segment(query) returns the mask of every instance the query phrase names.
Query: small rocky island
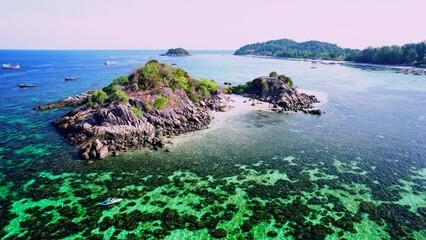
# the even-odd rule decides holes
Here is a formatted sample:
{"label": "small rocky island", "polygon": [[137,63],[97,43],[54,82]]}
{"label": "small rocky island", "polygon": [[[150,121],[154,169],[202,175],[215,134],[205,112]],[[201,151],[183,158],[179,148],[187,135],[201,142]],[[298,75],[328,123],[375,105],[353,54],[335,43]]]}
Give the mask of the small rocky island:
{"label": "small rocky island", "polygon": [[182,48],[175,48],[174,49],[170,49],[164,54],[159,55],[161,56],[191,56],[191,54],[186,50]]}
{"label": "small rocky island", "polygon": [[45,110],[66,107],[75,107],[64,116],[52,122],[58,131],[64,134],[70,142],[78,147],[80,157],[92,164],[94,159],[105,159],[109,154],[116,155],[123,151],[145,147],[158,149],[164,146],[166,138],[184,133],[203,129],[207,127],[212,119],[212,111],[228,111],[230,97],[222,92],[242,94],[248,97],[274,104],[275,110],[280,106],[280,111],[286,111],[311,110],[313,103],[317,102],[315,96],[300,94],[292,87],[291,79],[282,75],[275,75],[271,73],[270,77],[260,77],[244,85],[235,86],[219,87],[215,81],[207,79],[194,79],[183,69],[166,64],[160,63],[155,59],[136,69],[128,76],[122,76],[116,79],[109,85],[102,89],[98,89],[56,102],[36,107],[35,110]]}
{"label": "small rocky island", "polygon": [[279,75],[275,72],[271,72],[268,77],[266,76],[260,77],[248,82],[244,85],[240,85],[232,87],[232,91],[233,93],[242,95],[249,98],[256,99],[263,102],[267,102],[272,104],[272,110],[277,112],[292,111],[296,112],[299,111],[316,115],[321,115],[321,110],[317,109],[312,105],[315,103],[319,103],[318,99],[314,95],[310,95],[303,93],[299,93],[293,86],[293,82],[290,77],[283,75]]}

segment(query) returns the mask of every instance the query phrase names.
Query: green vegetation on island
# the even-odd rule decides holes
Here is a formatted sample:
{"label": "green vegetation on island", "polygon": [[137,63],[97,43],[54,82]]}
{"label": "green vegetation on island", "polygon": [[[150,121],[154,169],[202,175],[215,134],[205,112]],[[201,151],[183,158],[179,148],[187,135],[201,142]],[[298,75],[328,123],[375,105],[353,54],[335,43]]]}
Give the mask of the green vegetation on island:
{"label": "green vegetation on island", "polygon": [[62,107],[76,107],[65,116],[56,120],[52,123],[60,132],[65,134],[70,141],[77,146],[81,158],[93,163],[92,159],[105,159],[108,155],[136,148],[145,147],[156,149],[163,147],[165,143],[165,137],[176,135],[205,128],[212,119],[210,110],[223,111],[227,109],[228,99],[218,89],[218,85],[214,80],[206,79],[193,79],[184,69],[161,63],[156,60],[152,60],[137,68],[129,76],[121,76],[112,81],[108,86],[75,96],[66,98],[58,102],[36,107],[37,111]]}
{"label": "green vegetation on island", "polygon": [[155,100],[154,102],[156,107],[161,110],[170,104],[170,100],[166,97],[160,97],[156,99]]}
{"label": "green vegetation on island", "polygon": [[[258,81],[249,81],[244,84],[240,84],[236,86],[232,86],[231,88],[231,92],[237,94],[252,93],[250,92],[256,91],[260,93],[261,94],[269,92],[274,92],[278,90],[280,90],[280,88],[284,89],[283,87],[278,85],[279,84],[274,84],[270,86],[270,84],[268,84],[267,78],[262,78]],[[293,87],[293,82],[291,78],[285,75],[278,75],[276,71],[269,73],[269,79],[274,78],[278,81],[281,81],[291,88]]]}
{"label": "green vegetation on island", "polygon": [[344,60],[345,58],[356,50],[345,48],[345,49],[340,47],[335,44],[317,41],[308,41],[300,43],[289,39],[282,39],[278,40],[273,40],[261,43],[249,44],[242,47],[238,49],[235,53],[235,55],[254,55],[275,57],[296,58],[324,59],[329,60]]}
{"label": "green vegetation on island", "polygon": [[426,41],[418,43],[412,43],[401,46],[396,45],[379,47],[375,48],[371,47],[361,50],[340,47],[335,44],[317,41],[298,42],[288,39],[282,39],[278,40],[273,40],[261,43],[249,44],[238,49],[234,55],[248,55],[263,56],[281,58],[304,58],[311,59],[334,60],[339,60],[352,61],[358,63],[397,65],[401,65],[421,67],[426,67]]}
{"label": "green vegetation on island", "polygon": [[163,93],[163,88],[169,88],[175,91],[179,89],[183,90],[194,103],[200,102],[200,100],[210,97],[218,88],[218,84],[213,80],[201,78],[200,80],[192,79],[184,69],[175,67],[167,64],[160,63],[155,59],[136,69],[130,76],[121,76],[117,78],[110,84],[102,89],[95,89],[90,92],[91,95],[88,101],[89,104],[101,104],[116,101],[127,103],[129,102],[129,97],[139,96],[145,92],[152,93],[152,97],[156,100],[147,103],[155,107],[160,110],[170,105],[170,101]]}
{"label": "green vegetation on island", "polygon": [[165,54],[161,54],[161,56],[191,56],[191,54],[186,50],[182,48],[175,48],[173,49],[169,49]]}
{"label": "green vegetation on island", "polygon": [[137,117],[141,117],[143,115],[143,111],[138,108],[134,106],[132,106],[132,110],[135,114]]}
{"label": "green vegetation on island", "polygon": [[353,61],[357,63],[385,64],[390,65],[406,65],[411,66],[426,67],[426,41],[424,41],[416,44],[414,43],[406,44],[402,46],[392,45],[394,46],[386,46],[374,48],[370,47],[365,49],[361,51],[354,51],[351,55],[347,56],[346,61]]}
{"label": "green vegetation on island", "polygon": [[[250,98],[248,99],[256,99],[262,102],[266,102],[272,106],[271,110],[282,114],[285,111],[302,111],[306,113],[317,115],[321,115],[322,111],[316,108],[313,104],[319,102],[317,98],[313,95],[309,95],[304,93],[299,93],[293,86],[293,82],[291,78],[285,75],[280,75],[276,72],[272,72],[267,76],[262,76],[254,79],[244,84],[232,87],[232,92],[236,94],[240,94]],[[255,101],[253,101],[252,106],[256,105]]]}

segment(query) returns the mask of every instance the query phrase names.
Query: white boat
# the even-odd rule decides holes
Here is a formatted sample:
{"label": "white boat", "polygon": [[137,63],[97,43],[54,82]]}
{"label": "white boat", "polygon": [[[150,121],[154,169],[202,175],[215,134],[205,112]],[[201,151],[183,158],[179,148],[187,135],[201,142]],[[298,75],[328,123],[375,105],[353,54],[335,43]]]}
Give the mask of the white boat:
{"label": "white boat", "polygon": [[103,64],[107,65],[112,65],[114,63],[112,61],[108,61]]}
{"label": "white boat", "polygon": [[105,202],[101,203],[101,205],[105,206],[116,203],[120,202],[124,199],[120,198],[111,198],[110,200]]}
{"label": "white boat", "polygon": [[8,64],[3,64],[2,67],[4,69],[19,69],[20,67],[20,65],[18,64],[14,65]]}

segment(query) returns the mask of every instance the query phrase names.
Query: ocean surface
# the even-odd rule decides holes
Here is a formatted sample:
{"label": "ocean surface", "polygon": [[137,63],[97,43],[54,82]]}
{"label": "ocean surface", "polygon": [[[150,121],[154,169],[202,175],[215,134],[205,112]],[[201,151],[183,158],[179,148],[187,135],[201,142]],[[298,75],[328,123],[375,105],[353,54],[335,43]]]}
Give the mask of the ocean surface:
{"label": "ocean surface", "polygon": [[[0,63],[20,64],[22,69],[0,71],[0,239],[206,239],[223,237],[231,239],[426,239],[426,75],[419,76],[402,74],[389,70],[375,71],[337,65],[314,64],[308,61],[276,60],[233,56],[231,51],[191,51],[192,57],[159,57],[166,50],[98,51],[32,51],[0,50]],[[320,107],[326,114],[315,116],[301,113],[279,114],[273,112],[253,111],[235,115],[215,129],[189,134],[187,140],[169,147],[170,152],[145,150],[130,152],[89,165],[77,158],[73,147],[49,123],[65,114],[71,109],[62,109],[38,112],[33,107],[107,85],[116,77],[130,73],[132,69],[152,59],[185,68],[192,77],[213,79],[221,83],[241,84],[273,71],[290,76],[298,88],[319,92],[327,98]],[[112,197],[123,198],[122,202],[106,207],[99,204]],[[35,88],[18,88],[19,83],[38,84]],[[64,77],[79,77],[79,81],[64,81]],[[103,65],[107,61],[114,61],[113,65]]]}

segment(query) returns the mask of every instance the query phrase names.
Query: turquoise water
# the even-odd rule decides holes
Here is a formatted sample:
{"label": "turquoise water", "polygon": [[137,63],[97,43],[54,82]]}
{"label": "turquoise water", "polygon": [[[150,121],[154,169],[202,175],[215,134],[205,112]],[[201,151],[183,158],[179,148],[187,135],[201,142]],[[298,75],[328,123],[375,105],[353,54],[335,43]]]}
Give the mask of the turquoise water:
{"label": "turquoise water", "polygon": [[[311,69],[311,62],[236,57],[225,51],[192,51],[194,56],[182,58],[158,57],[163,51],[0,51],[0,62],[20,63],[20,70],[0,70],[0,215],[0,239],[104,238],[109,239],[206,239],[226,235],[226,239],[261,239],[265,238],[290,239],[394,239],[405,238],[424,239],[426,226],[426,137],[426,76],[401,75],[390,71],[369,71],[336,65],[315,65],[318,69]],[[208,131],[190,135],[188,140],[170,147],[170,152],[142,150],[107,159],[90,166],[75,158],[73,148],[48,123],[65,114],[69,109],[40,112],[33,111],[32,107],[106,85],[116,76],[129,73],[132,68],[154,58],[186,69],[194,77],[212,78],[220,82],[242,83],[273,71],[291,76],[300,89],[313,90],[327,96],[327,101],[320,106],[326,113],[320,117],[297,113],[289,115],[263,112],[248,112],[228,118],[225,124]],[[120,204],[106,208],[98,205],[111,197],[119,197],[124,199]],[[24,82],[38,84],[38,88],[20,89],[15,84]],[[65,82],[62,77],[79,76],[79,81]],[[115,65],[103,66],[104,61],[114,61]]]}

